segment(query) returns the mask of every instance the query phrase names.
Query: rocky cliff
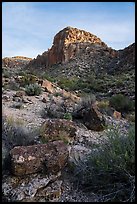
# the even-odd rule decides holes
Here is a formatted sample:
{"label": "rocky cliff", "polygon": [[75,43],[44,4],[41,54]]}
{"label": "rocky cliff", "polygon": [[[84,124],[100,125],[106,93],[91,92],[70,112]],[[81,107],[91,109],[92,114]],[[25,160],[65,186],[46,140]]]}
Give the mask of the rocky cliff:
{"label": "rocky cliff", "polygon": [[108,47],[105,43],[101,41],[101,39],[94,35],[86,31],[75,28],[70,27],[66,27],[55,35],[53,42],[53,46],[49,50],[45,52],[41,55],[38,55],[36,59],[32,60],[29,65],[29,66],[33,65],[34,66],[42,66],[49,67],[55,64],[61,63],[65,63],[72,59],[81,53],[83,49],[87,51],[88,51],[89,47],[89,46],[93,46],[107,50],[110,54],[111,56],[116,55],[116,53],[113,49],[109,48]]}

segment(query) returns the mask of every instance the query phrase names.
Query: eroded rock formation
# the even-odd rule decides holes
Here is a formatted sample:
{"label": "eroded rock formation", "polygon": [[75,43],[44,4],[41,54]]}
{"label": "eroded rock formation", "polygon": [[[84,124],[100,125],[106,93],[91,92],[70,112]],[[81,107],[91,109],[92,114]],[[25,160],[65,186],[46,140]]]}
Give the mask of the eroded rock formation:
{"label": "eroded rock formation", "polygon": [[115,53],[112,49],[107,47],[107,46],[103,41],[102,43],[101,39],[94,35],[86,31],[75,28],[70,27],[66,27],[55,35],[53,42],[53,46],[49,50],[45,52],[41,55],[38,55],[36,59],[32,60],[28,66],[36,64],[41,65],[45,65],[46,67],[50,67],[50,66],[55,64],[68,62],[69,60],[73,58],[78,54],[80,53],[82,48],[86,45],[85,50],[88,46],[89,45],[93,45],[91,44],[98,46],[108,49],[109,53],[110,51],[113,56]]}

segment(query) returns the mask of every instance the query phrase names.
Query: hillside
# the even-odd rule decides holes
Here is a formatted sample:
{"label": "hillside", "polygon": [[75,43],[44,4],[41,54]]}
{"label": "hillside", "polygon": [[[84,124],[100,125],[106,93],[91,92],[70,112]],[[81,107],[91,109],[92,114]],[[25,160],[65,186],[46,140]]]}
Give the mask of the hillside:
{"label": "hillside", "polygon": [[122,50],[117,51],[109,47],[96,36],[86,31],[70,27],[66,27],[55,35],[52,47],[47,51],[33,59],[21,56],[2,59],[2,201],[7,202],[116,202],[135,201],[135,43]]}
{"label": "hillside", "polygon": [[[65,28],[55,35],[53,42],[53,46],[49,50],[44,52],[42,55],[38,55],[36,59],[34,59],[27,64],[26,69],[30,70],[35,73],[39,75],[47,77],[57,81],[61,85],[63,80],[69,79],[70,81],[74,81],[74,87],[65,87],[64,83],[62,87],[72,91],[81,91],[82,87],[84,87],[82,91],[85,92],[90,92],[95,94],[100,97],[102,95],[102,91],[104,97],[110,96],[117,93],[122,93],[134,99],[135,94],[134,89],[135,91],[135,43],[122,50],[117,51],[107,46],[101,39],[90,33],[76,28],[69,27]],[[81,84],[75,85],[77,80],[81,80],[82,86]]]}

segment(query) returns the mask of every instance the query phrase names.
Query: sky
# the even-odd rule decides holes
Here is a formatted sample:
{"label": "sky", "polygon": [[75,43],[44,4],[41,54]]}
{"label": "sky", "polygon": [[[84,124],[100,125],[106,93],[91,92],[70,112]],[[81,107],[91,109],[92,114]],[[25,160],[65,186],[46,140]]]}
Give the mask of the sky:
{"label": "sky", "polygon": [[52,46],[54,37],[59,31],[68,26],[69,26],[87,31],[97,36],[110,47],[117,50],[123,49],[131,44],[135,42],[135,2],[3,2],[2,5],[2,57],[24,56],[29,57],[36,58],[38,54],[42,54],[43,52],[48,50]]}

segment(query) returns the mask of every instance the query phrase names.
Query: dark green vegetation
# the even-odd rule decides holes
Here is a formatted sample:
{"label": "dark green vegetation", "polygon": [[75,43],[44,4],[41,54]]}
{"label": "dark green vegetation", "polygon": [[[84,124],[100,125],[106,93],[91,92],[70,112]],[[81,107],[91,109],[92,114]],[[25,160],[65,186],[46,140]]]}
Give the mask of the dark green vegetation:
{"label": "dark green vegetation", "polygon": [[126,112],[133,111],[135,106],[133,101],[132,101],[127,97],[121,94],[116,94],[118,95],[115,95],[111,97],[109,102],[110,106],[114,107],[115,109],[121,112]]}

